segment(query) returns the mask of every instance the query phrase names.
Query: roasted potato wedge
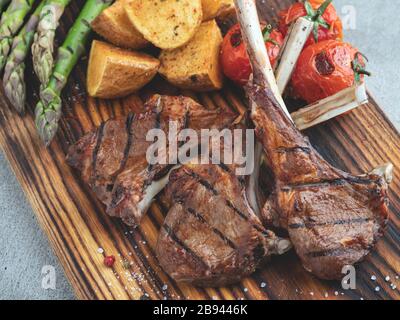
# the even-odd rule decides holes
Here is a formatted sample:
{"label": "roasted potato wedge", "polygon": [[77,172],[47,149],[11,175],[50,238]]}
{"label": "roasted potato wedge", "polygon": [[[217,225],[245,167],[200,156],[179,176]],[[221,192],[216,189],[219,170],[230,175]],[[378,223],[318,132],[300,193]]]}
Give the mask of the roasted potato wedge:
{"label": "roasted potato wedge", "polygon": [[234,1],[232,0],[202,0],[203,17],[203,21],[207,21],[212,19],[219,18],[232,15],[235,14],[235,10]]}
{"label": "roasted potato wedge", "polygon": [[149,82],[156,74],[159,67],[159,61],[154,57],[141,53],[119,48],[103,42],[94,40],[92,44],[87,75],[87,88],[90,96],[102,98],[117,98],[126,96],[140,89]]}
{"label": "roasted potato wedge", "polygon": [[131,23],[124,9],[124,4],[130,0],[120,0],[102,12],[91,24],[93,30],[109,42],[121,47],[133,49],[140,49],[146,47],[149,43],[135,28]]}
{"label": "roasted potato wedge", "polygon": [[171,83],[177,87],[199,91],[208,91],[221,89],[223,85],[223,77],[219,58],[220,48],[223,38],[220,30],[215,20],[211,20],[202,24],[190,42],[180,48],[173,50],[165,50],[161,52],[160,57],[161,64],[159,72]]}
{"label": "roasted potato wedge", "polygon": [[131,22],[135,27],[145,38],[156,46],[162,49],[175,49],[185,44],[193,37],[201,23],[202,19],[202,9],[201,0],[129,0],[124,6],[127,14]]}

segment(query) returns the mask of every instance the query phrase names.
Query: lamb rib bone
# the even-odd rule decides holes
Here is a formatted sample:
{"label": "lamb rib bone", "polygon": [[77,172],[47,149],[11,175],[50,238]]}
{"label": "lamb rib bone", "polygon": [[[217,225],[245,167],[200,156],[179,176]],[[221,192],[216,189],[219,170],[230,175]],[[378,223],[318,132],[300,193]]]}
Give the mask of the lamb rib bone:
{"label": "lamb rib bone", "polygon": [[335,168],[323,159],[294,125],[282,104],[263,43],[254,0],[235,0],[238,16],[254,72],[253,82],[249,84],[246,90],[251,100],[252,116],[258,138],[262,143],[275,180],[275,187],[263,210],[264,223],[268,225],[272,224],[287,229],[296,251],[306,269],[322,279],[336,279],[342,277],[343,266],[354,264],[362,260],[370,251],[383,234],[388,218],[388,209],[387,184],[391,178],[393,167],[389,164],[362,176],[355,176]]}
{"label": "lamb rib bone", "polygon": [[144,193],[143,198],[138,204],[138,210],[141,212],[147,212],[151,205],[154,201],[156,197],[167,185],[172,171],[179,168],[180,166],[178,165],[173,167],[172,168],[165,176],[158,180],[154,181],[151,182],[151,183],[146,189]]}
{"label": "lamb rib bone", "polygon": [[[274,72],[269,60],[263,37],[260,38],[258,33],[253,32],[251,33],[244,33],[243,36],[248,45],[257,52],[257,54],[253,54],[251,58],[253,67],[253,82],[258,83],[267,79],[271,86],[270,88],[277,100],[277,101],[288,117],[291,118],[281,95],[275,79]],[[251,3],[255,10],[244,4],[239,7],[239,2],[235,1],[235,5],[242,30],[250,28],[250,29],[254,30],[254,23],[259,23],[259,20],[257,12],[255,8],[255,4],[252,0]],[[242,20],[245,15],[246,20]],[[256,64],[257,68],[254,67]],[[261,34],[260,29],[259,32]]]}

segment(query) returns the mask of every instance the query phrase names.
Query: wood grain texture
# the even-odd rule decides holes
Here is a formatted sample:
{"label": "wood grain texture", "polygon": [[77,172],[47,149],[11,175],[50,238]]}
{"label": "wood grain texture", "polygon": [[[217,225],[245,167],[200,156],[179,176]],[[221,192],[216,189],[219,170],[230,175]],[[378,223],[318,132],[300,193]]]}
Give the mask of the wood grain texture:
{"label": "wood grain texture", "polygon": [[[155,247],[159,230],[167,210],[159,203],[154,204],[140,228],[133,230],[123,225],[120,221],[107,216],[103,207],[95,198],[87,186],[80,180],[79,175],[66,164],[65,155],[70,144],[108,118],[125,114],[130,110],[139,111],[143,100],[152,92],[177,93],[174,89],[167,87],[158,78],[139,95],[116,101],[101,101],[88,98],[85,93],[85,82],[86,60],[82,59],[73,73],[63,96],[64,116],[61,123],[61,128],[55,140],[48,149],[44,148],[37,136],[32,116],[34,106],[37,101],[37,81],[29,68],[29,103],[27,116],[21,118],[10,108],[1,94],[0,99],[0,143],[37,216],[77,295],[81,299],[210,299],[327,299],[350,299],[400,299],[399,289],[393,290],[384,279],[387,275],[400,287],[397,276],[400,272],[400,173],[400,137],[372,98],[371,103],[346,115],[321,125],[306,132],[315,146],[329,162],[342,169],[355,173],[361,173],[383,163],[392,162],[396,168],[394,181],[390,191],[390,221],[385,237],[378,244],[376,249],[357,269],[357,290],[343,291],[339,283],[318,280],[304,270],[293,252],[273,259],[252,276],[229,288],[203,289],[175,283],[160,269],[155,256]],[[206,106],[211,108],[225,104],[235,109],[245,108],[243,94],[237,89],[229,87],[218,93],[191,95]],[[63,19],[58,38],[62,39],[84,1],[73,1]],[[260,10],[266,18],[270,18],[291,1],[263,1]],[[117,256],[117,262],[112,270],[103,266],[104,254]],[[122,267],[125,259],[131,264],[129,270]],[[379,279],[375,282],[370,280],[372,273]],[[103,255],[97,252],[99,246],[104,249]],[[380,292],[375,292],[376,285],[381,287]],[[264,281],[267,287],[260,288]]]}

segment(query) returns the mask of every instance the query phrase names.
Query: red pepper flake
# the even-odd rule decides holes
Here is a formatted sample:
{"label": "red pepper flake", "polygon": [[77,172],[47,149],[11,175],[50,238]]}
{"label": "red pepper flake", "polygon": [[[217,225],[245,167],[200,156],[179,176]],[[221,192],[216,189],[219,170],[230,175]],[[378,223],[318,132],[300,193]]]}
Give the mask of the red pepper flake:
{"label": "red pepper flake", "polygon": [[115,258],[114,256],[106,256],[104,259],[104,265],[110,268],[113,267],[114,264],[116,259]]}

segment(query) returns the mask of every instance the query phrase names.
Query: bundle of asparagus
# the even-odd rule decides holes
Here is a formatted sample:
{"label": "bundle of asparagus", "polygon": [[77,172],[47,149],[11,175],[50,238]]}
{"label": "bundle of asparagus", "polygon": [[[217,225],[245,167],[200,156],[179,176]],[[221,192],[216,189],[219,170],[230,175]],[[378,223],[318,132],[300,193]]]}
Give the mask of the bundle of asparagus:
{"label": "bundle of asparagus", "polygon": [[43,141],[47,145],[51,142],[57,131],[58,127],[58,123],[61,116],[61,111],[62,103],[60,95],[67,82],[69,76],[73,68],[76,64],[79,58],[84,52],[86,43],[91,29],[90,24],[101,12],[113,2],[112,0],[87,0],[85,5],[68,34],[65,41],[58,51],[58,56],[54,68],[47,85],[41,92],[41,101],[37,104],[35,112],[35,123],[40,136]]}
{"label": "bundle of asparagus", "polygon": [[[21,115],[24,111],[26,96],[26,86],[24,77],[25,69],[25,60],[31,47],[33,55],[34,69],[41,83],[41,100],[35,109],[36,124],[39,134],[47,146],[50,143],[58,128],[58,122],[61,116],[61,92],[64,87],[73,68],[84,51],[90,30],[90,23],[107,7],[111,4],[114,0],[87,0],[82,10],[68,34],[63,44],[59,49],[55,64],[53,57],[55,33],[62,15],[70,0],[0,0],[0,15],[3,11],[0,23],[0,71],[6,64],[3,82],[5,92],[11,103]],[[26,24],[22,27],[24,21],[36,3],[39,3],[29,18]]]}
{"label": "bundle of asparagus", "polygon": [[10,51],[13,38],[23,24],[25,18],[30,11],[36,0],[12,0],[7,9],[2,16],[0,28],[0,71],[4,67],[7,57]]}
{"label": "bundle of asparagus", "polygon": [[59,21],[63,13],[65,8],[70,2],[70,0],[47,0],[47,1],[40,15],[40,20],[34,38],[34,42],[32,46],[33,65],[36,75],[37,75],[42,86],[46,86],[52,72],[54,63],[53,55],[54,49],[54,42],[56,30],[59,24]]}
{"label": "bundle of asparagus", "polygon": [[18,113],[23,114],[25,109],[26,91],[26,87],[24,78],[25,70],[25,59],[29,51],[30,46],[32,43],[34,33],[39,20],[40,14],[47,0],[42,0],[38,7],[35,10],[26,24],[16,37],[14,38],[11,52],[7,60],[3,81],[4,90],[6,95]]}

